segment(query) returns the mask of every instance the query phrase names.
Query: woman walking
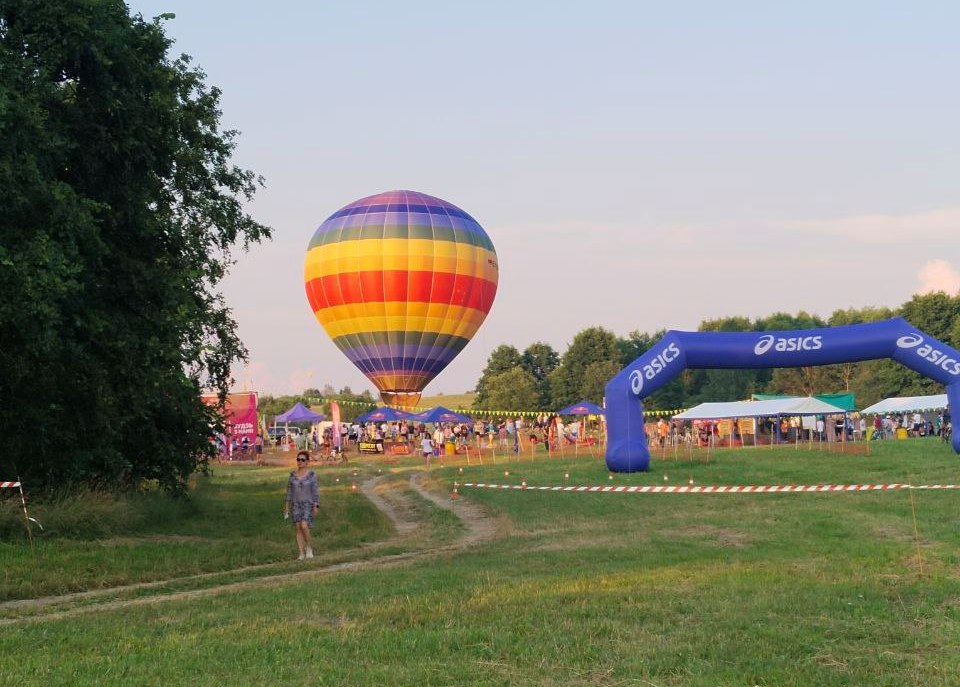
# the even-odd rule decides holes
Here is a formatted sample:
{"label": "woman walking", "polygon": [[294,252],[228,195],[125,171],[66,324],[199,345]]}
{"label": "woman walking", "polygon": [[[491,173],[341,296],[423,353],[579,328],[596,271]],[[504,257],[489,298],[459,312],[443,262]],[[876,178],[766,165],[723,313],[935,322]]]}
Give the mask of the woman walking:
{"label": "woman walking", "polygon": [[310,559],[314,557],[312,552],[310,531],[319,507],[319,495],[316,475],[314,471],[308,467],[309,455],[306,451],[301,451],[296,456],[297,469],[291,471],[287,487],[284,514],[284,518],[292,517],[295,527],[296,539],[299,552],[298,560]]}

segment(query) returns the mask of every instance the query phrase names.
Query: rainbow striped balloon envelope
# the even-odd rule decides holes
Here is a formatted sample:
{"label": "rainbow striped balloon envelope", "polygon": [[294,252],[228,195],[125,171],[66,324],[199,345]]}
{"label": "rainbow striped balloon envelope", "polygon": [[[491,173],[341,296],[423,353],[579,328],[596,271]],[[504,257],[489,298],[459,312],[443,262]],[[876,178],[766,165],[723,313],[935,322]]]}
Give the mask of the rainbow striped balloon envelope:
{"label": "rainbow striped balloon envelope", "polygon": [[374,383],[386,403],[408,406],[416,405],[425,386],[464,348],[485,319],[493,303],[498,286],[498,267],[495,249],[484,229],[467,212],[441,199],[413,191],[390,191],[355,201],[332,214],[319,226],[310,242],[305,261],[305,291],[314,314],[339,349]]}

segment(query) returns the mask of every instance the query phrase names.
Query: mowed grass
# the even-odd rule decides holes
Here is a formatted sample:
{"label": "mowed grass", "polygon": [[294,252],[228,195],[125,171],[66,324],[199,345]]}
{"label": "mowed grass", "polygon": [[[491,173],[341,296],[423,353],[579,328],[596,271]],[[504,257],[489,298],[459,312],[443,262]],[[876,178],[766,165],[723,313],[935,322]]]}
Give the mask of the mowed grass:
{"label": "mowed grass", "polygon": [[[24,684],[194,684],[249,683],[436,685],[960,685],[960,492],[910,491],[808,494],[703,495],[582,494],[462,489],[464,497],[483,504],[509,525],[504,536],[465,552],[450,552],[398,568],[356,571],[283,586],[0,628],[0,676]],[[610,477],[599,459],[570,457],[450,466],[431,469],[429,478],[437,490],[449,490],[454,480],[546,484],[596,484],[787,484],[909,482],[916,484],[960,482],[960,462],[942,443],[920,440],[876,444],[872,456],[849,456],[783,448],[712,452],[654,462],[651,472]]]}

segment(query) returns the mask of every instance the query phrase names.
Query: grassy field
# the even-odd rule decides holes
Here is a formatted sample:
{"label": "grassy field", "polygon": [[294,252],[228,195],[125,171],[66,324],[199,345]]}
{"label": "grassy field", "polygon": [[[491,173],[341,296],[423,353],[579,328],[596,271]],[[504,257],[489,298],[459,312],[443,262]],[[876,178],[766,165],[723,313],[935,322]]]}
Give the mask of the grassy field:
{"label": "grassy field", "polygon": [[[85,493],[33,506],[32,513],[46,530],[42,534],[35,531],[35,547],[24,546],[25,534],[18,500],[6,501],[0,528],[7,535],[0,543],[0,601],[4,601],[163,580],[190,575],[200,575],[250,566],[287,562],[297,553],[289,527],[281,518],[288,468],[215,467],[213,478],[198,478],[190,499],[173,500],[159,493],[124,496]],[[317,554],[329,554],[386,538],[390,524],[370,503],[352,491],[351,485],[368,475],[363,469],[343,468],[318,468],[323,497],[316,524]]]}
{"label": "grassy field", "polygon": [[474,392],[460,394],[446,394],[427,396],[423,397],[418,405],[427,408],[442,406],[451,409],[471,409],[476,395]]}
{"label": "grassy field", "polygon": [[[250,683],[436,685],[960,685],[960,491],[918,491],[806,494],[705,495],[582,494],[462,489],[463,498],[486,507],[503,526],[498,537],[468,550],[450,550],[395,565],[258,585],[217,595],[46,618],[0,626],[0,674],[9,684],[246,684]],[[45,590],[59,577],[62,590],[109,584],[93,568],[125,570],[119,579],[156,579],[214,568],[236,579],[229,566],[290,558],[290,532],[276,523],[284,471],[254,468],[220,470],[154,532],[137,524],[134,550],[161,567],[149,572],[123,564],[112,533],[83,537],[77,532],[45,535],[32,566],[24,543],[6,543],[0,550],[6,588]],[[960,482],[957,457],[937,441],[879,442],[870,456],[828,454],[789,447],[717,451],[655,462],[650,473],[609,476],[601,461],[590,457],[508,460],[431,468],[426,483],[447,494],[454,480],[544,484],[781,484],[904,482],[919,484]],[[352,479],[352,473],[324,469],[327,527],[318,533],[328,557],[360,556],[390,538],[384,519],[334,476]],[[415,515],[431,534],[398,550],[449,540],[457,525],[420,501]],[[400,490],[419,465],[411,460],[389,468],[391,484]],[[246,538],[248,558],[213,552]],[[182,553],[150,555],[151,546]],[[279,570],[298,569],[298,563],[278,562]],[[259,507],[246,514],[251,495]],[[53,560],[58,571],[42,570]]]}

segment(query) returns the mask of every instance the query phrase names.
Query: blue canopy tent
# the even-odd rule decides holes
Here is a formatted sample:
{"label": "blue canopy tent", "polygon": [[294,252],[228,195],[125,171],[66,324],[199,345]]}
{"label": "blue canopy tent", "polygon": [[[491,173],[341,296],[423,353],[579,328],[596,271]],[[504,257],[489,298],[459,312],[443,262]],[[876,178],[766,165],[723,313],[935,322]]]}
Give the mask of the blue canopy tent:
{"label": "blue canopy tent", "polygon": [[[604,409],[597,405],[587,400],[583,400],[580,402],[572,405],[558,411],[557,415],[578,415],[580,416],[593,415],[604,416]],[[583,424],[583,437],[585,440],[586,426],[585,421]],[[574,445],[576,454],[578,451],[579,440]]]}
{"label": "blue canopy tent", "polygon": [[298,402],[291,409],[280,415],[276,416],[275,422],[317,422],[325,419],[325,415],[313,411]]}
{"label": "blue canopy tent", "polygon": [[[277,423],[284,423],[283,435],[288,435],[287,424],[291,422],[307,422],[314,423],[325,419],[324,415],[313,411],[298,402],[289,410],[275,417],[274,424],[274,433],[272,436],[276,442],[280,441],[281,435],[277,434],[276,427]],[[306,448],[310,445],[307,443],[300,444],[298,439],[298,447]],[[306,441],[306,435],[302,438]]]}
{"label": "blue canopy tent", "polygon": [[361,424],[371,421],[378,422],[389,422],[414,419],[416,416],[410,413],[389,407],[378,407],[356,418],[354,422]]}
{"label": "blue canopy tent", "polygon": [[467,423],[472,422],[472,418],[455,412],[441,406],[424,411],[413,416],[416,421],[427,423]]}
{"label": "blue canopy tent", "polygon": [[604,415],[604,410],[599,406],[586,400],[580,402],[567,407],[557,412],[558,415]]}

